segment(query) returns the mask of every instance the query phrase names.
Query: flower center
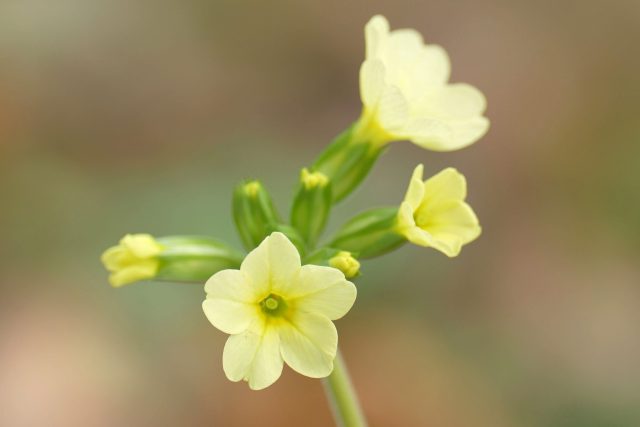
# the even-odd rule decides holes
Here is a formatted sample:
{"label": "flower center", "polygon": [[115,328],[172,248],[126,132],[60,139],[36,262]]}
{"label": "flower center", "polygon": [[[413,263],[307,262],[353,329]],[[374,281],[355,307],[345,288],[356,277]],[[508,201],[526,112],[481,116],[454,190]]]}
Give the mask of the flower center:
{"label": "flower center", "polygon": [[259,303],[264,313],[271,316],[280,316],[286,311],[288,306],[282,297],[278,295],[274,294],[270,294]]}
{"label": "flower center", "polygon": [[414,214],[414,219],[418,227],[424,230],[428,229],[432,222],[432,216],[427,208],[426,208],[421,205]]}

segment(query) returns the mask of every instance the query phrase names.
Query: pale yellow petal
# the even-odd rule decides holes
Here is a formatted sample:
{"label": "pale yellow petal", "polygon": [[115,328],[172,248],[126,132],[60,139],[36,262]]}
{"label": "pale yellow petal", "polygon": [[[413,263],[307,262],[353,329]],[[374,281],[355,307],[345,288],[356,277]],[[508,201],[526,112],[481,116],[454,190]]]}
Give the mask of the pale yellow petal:
{"label": "pale yellow petal", "polygon": [[449,167],[441,171],[424,182],[424,193],[421,208],[426,208],[429,210],[435,209],[439,204],[453,200],[463,200],[466,198],[467,188],[465,177],[454,168]]}
{"label": "pale yellow petal", "polygon": [[209,321],[217,328],[226,333],[237,334],[245,331],[248,327],[259,315],[259,298],[263,296],[256,293],[246,276],[240,270],[221,270],[212,276],[205,284],[205,291],[208,297],[203,303],[203,310]]}
{"label": "pale yellow petal", "polygon": [[429,232],[418,227],[416,226],[407,228],[402,231],[403,235],[407,238],[407,240],[414,244],[425,247],[433,247],[435,243],[435,239]]}
{"label": "pale yellow petal", "polygon": [[481,138],[489,129],[489,120],[482,116],[486,108],[486,98],[479,90],[468,84],[460,83],[458,84],[444,85],[435,89],[428,89],[421,92],[421,98],[412,102],[411,120],[409,120],[403,131],[407,134],[408,139],[425,148],[440,151],[449,151],[459,149],[469,145]]}
{"label": "pale yellow petal", "polygon": [[300,256],[296,248],[285,235],[279,232],[274,232],[269,236],[256,248],[247,255],[241,265],[240,270],[247,275],[251,286],[257,294],[265,296],[280,285],[289,283],[298,271],[301,265]]}
{"label": "pale yellow petal", "polygon": [[114,246],[107,249],[101,256],[101,260],[106,269],[111,271],[115,271],[123,266],[123,259],[125,255],[126,251],[123,247],[119,246]]}
{"label": "pale yellow petal", "polygon": [[391,32],[388,41],[387,48],[384,55],[379,55],[383,61],[387,70],[387,82],[399,88],[408,99],[413,99],[432,84],[425,78],[426,70],[424,45],[423,44],[422,37],[417,31],[410,29],[404,29]]}
{"label": "pale yellow petal", "polygon": [[263,294],[253,288],[253,284],[249,279],[246,274],[238,270],[230,269],[226,270],[222,270],[214,274],[205,284],[204,288],[207,298],[220,299],[246,303],[257,303]]}
{"label": "pale yellow petal", "polygon": [[425,81],[434,86],[443,85],[447,83],[449,79],[451,70],[450,59],[445,49],[438,45],[432,44],[424,46],[424,53],[420,56],[418,68],[422,74]]}
{"label": "pale yellow petal", "polygon": [[407,191],[405,196],[404,201],[410,205],[413,210],[418,207],[422,201],[424,194],[423,169],[423,165],[421,164],[414,169]]}
{"label": "pale yellow petal", "polygon": [[385,85],[383,89],[382,93],[378,102],[378,120],[381,127],[389,134],[396,137],[395,139],[403,139],[402,129],[410,118],[409,113],[410,113],[408,101],[398,87],[389,85]]}
{"label": "pale yellow petal", "polygon": [[452,151],[460,149],[470,145],[485,135],[489,128],[490,123],[487,118],[479,116],[466,119],[444,119],[434,116],[429,118],[425,113],[426,118],[412,118],[408,123],[401,131],[405,136],[405,138],[422,147],[434,151]]}
{"label": "pale yellow petal", "polygon": [[256,321],[261,314],[259,305],[240,302],[227,299],[217,299],[207,298],[202,305],[204,313],[211,324],[223,332],[229,334],[238,334],[246,331],[252,322]]}
{"label": "pale yellow petal", "polygon": [[404,230],[410,228],[415,227],[414,212],[414,208],[407,202],[402,202],[398,211],[397,222],[398,228],[404,235]]}
{"label": "pale yellow petal", "polygon": [[384,48],[389,31],[389,24],[386,18],[381,15],[374,15],[365,26],[366,59],[376,58]]}
{"label": "pale yellow petal", "polygon": [[287,295],[292,307],[297,311],[320,314],[334,320],[342,317],[350,310],[355,301],[357,293],[355,285],[347,280],[341,271],[331,267],[312,265],[305,265],[301,269],[295,284]]}
{"label": "pale yellow petal", "polygon": [[284,361],[294,370],[303,375],[314,378],[320,378],[328,376],[333,369],[333,361],[336,355],[338,338],[334,324],[326,316],[303,312],[298,312],[290,319],[290,323],[283,324],[279,328],[281,351]]}
{"label": "pale yellow petal", "polygon": [[120,244],[138,258],[150,258],[162,253],[162,247],[150,234],[137,234],[131,235],[129,234],[121,239]]}
{"label": "pale yellow petal", "polygon": [[363,62],[360,69],[360,94],[363,105],[373,112],[377,109],[378,104],[386,85],[385,80],[385,68],[382,62],[378,60],[368,60]]}
{"label": "pale yellow petal", "polygon": [[223,355],[223,369],[228,379],[232,381],[246,380],[250,388],[254,390],[264,389],[274,383],[281,376],[283,365],[283,360],[280,353],[279,334],[272,328],[266,328],[260,334],[254,330],[249,330],[244,333],[230,336],[225,344]]}
{"label": "pale yellow petal", "polygon": [[380,55],[387,69],[388,83],[399,87],[411,104],[415,102],[419,103],[426,94],[434,90],[444,87],[449,78],[450,70],[449,58],[442,47],[435,45],[425,45],[422,40],[422,36],[417,31],[410,29],[392,31],[389,38],[386,55]]}
{"label": "pale yellow petal", "polygon": [[404,29],[399,29],[391,31],[388,36],[389,42],[389,49],[390,53],[398,56],[392,58],[400,60],[405,56],[407,60],[412,60],[419,52],[423,47],[424,42],[421,34],[414,29],[406,28]]}
{"label": "pale yellow petal", "polygon": [[481,229],[477,217],[469,205],[461,201],[452,201],[442,205],[436,210],[432,211],[432,217],[429,222],[427,229],[433,236],[435,240],[446,244],[451,250],[445,253],[449,256],[453,256],[457,255],[462,245],[470,242],[477,238],[481,233]]}
{"label": "pale yellow petal", "polygon": [[398,87],[388,84],[386,77],[387,73],[385,65],[378,59],[371,59],[363,62],[360,71],[360,93],[363,104],[370,113],[375,115],[379,126],[392,135],[397,129],[401,129],[409,118],[409,106],[403,94]]}
{"label": "pale yellow petal", "polygon": [[484,113],[487,103],[484,94],[474,87],[468,84],[462,83],[457,83],[443,86],[439,90],[434,91],[429,94],[431,98],[429,102],[437,114],[443,118],[458,119],[465,119],[480,116]]}
{"label": "pale yellow petal", "polygon": [[115,287],[119,287],[128,284],[133,283],[137,281],[149,279],[155,277],[160,263],[156,260],[150,259],[152,260],[142,260],[123,268],[117,270],[112,273],[109,278],[110,284]]}

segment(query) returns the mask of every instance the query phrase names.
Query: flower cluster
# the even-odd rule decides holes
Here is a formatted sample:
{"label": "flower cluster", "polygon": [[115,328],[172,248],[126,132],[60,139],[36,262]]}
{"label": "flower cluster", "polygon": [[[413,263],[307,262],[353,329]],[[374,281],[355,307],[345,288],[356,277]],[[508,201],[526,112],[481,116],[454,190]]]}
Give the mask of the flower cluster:
{"label": "flower cluster", "polygon": [[481,231],[477,217],[466,201],[467,191],[465,177],[454,168],[447,168],[425,180],[421,164],[414,169],[403,201],[394,206],[366,210],[347,221],[328,240],[322,237],[333,207],[350,194],[362,183],[390,142],[408,140],[423,148],[439,151],[457,150],[475,142],[487,132],[490,122],[483,116],[487,103],[481,92],[466,83],[449,83],[450,61],[442,47],[425,43],[419,33],[412,29],[390,30],[387,19],[375,15],[365,27],[366,57],[360,69],[360,93],[363,105],[361,116],[331,143],[311,165],[301,169],[288,219],[278,212],[266,187],[258,180],[243,181],[234,189],[232,203],[233,219],[245,251],[239,251],[211,237],[175,236],[156,238],[146,234],[128,235],[103,254],[102,261],[111,274],[110,281],[113,287],[148,279],[176,282],[205,283],[204,313],[211,324],[229,336],[223,352],[223,369],[229,379],[235,381],[246,380],[252,389],[262,389],[274,383],[280,376],[285,363],[294,370],[308,377],[321,378],[332,374],[338,346],[338,336],[333,321],[342,317],[351,309],[356,297],[356,287],[349,280],[360,276],[360,260],[377,257],[400,247],[407,242],[435,249],[450,257],[458,256],[463,246],[477,238]]}

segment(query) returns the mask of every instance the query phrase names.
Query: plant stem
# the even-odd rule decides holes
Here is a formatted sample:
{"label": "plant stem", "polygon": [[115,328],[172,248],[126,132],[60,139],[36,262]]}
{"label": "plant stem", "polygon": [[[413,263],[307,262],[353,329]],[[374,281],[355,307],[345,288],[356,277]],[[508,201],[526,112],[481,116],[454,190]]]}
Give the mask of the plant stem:
{"label": "plant stem", "polygon": [[345,363],[339,350],[338,351],[334,363],[334,370],[328,377],[323,380],[325,391],[334,415],[337,425],[341,427],[366,427],[367,425],[356,394],[351,382]]}

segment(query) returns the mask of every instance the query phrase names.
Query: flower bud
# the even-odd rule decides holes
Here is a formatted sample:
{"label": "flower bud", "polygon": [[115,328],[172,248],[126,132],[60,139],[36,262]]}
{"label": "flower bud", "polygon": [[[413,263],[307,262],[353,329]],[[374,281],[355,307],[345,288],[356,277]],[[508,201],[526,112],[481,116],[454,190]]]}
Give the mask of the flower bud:
{"label": "flower bud", "polygon": [[242,255],[221,242],[205,237],[177,236],[165,237],[156,239],[148,234],[128,234],[122,238],[119,244],[106,250],[101,258],[105,268],[111,272],[109,279],[112,286],[119,287],[127,284],[149,279],[186,282],[203,282],[213,274],[223,269],[237,267],[242,259]]}
{"label": "flower bud", "polygon": [[346,223],[336,234],[329,246],[352,252],[357,254],[359,258],[372,258],[383,254],[395,249],[405,243],[405,237],[398,233],[396,229],[397,208],[376,208],[357,215]]}
{"label": "flower bud", "polygon": [[160,266],[160,262],[158,256],[164,249],[150,234],[127,234],[122,238],[117,246],[110,247],[102,255],[101,260],[106,269],[111,272],[109,280],[112,286],[116,287],[142,280],[150,279],[155,277]]}
{"label": "flower bud", "polygon": [[329,259],[329,265],[334,268],[338,269],[344,273],[345,277],[349,279],[358,276],[360,273],[360,264],[357,259],[353,257],[351,253],[346,251],[340,251],[333,257]]}
{"label": "flower bud", "polygon": [[316,242],[318,237],[324,229],[329,215],[332,204],[331,185],[327,176],[320,172],[310,172],[305,167],[301,172],[299,188],[294,198],[291,213],[291,223],[300,233],[305,242],[312,247]]}
{"label": "flower bud", "polygon": [[275,229],[276,225],[280,222],[270,195],[264,187],[259,181],[255,180],[241,183],[236,187],[233,197],[233,215],[236,226],[245,247],[249,250],[255,248],[268,235]]}
{"label": "flower bud", "polygon": [[379,144],[376,140],[360,137],[364,134],[358,131],[352,126],[336,138],[318,158],[311,169],[315,172],[320,172],[328,177],[332,185],[332,196],[334,203],[340,201],[355,189],[367,175],[377,159],[384,149],[384,145]]}
{"label": "flower bud", "polygon": [[356,277],[360,275],[360,264],[359,262],[352,253],[338,249],[329,247],[324,247],[317,250],[304,259],[304,264],[325,265],[341,270],[347,279]]}

